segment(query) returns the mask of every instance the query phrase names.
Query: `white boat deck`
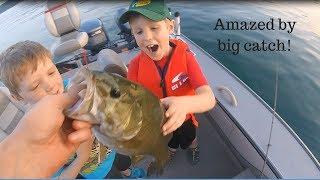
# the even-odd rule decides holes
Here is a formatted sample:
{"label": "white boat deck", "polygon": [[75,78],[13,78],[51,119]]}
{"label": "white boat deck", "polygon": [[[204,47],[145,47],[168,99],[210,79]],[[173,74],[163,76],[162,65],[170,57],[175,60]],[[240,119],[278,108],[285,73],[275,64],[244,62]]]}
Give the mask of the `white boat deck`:
{"label": "white boat deck", "polygon": [[[200,162],[193,167],[188,159],[188,151],[180,149],[177,153],[175,158],[174,158],[171,166],[166,167],[165,171],[161,178],[231,178],[241,173],[244,169],[239,162],[235,157],[225,142],[220,136],[213,124],[209,122],[214,120],[207,118],[202,114],[197,116],[200,125],[197,131],[200,145]],[[254,176],[250,176],[250,178],[254,178]]]}

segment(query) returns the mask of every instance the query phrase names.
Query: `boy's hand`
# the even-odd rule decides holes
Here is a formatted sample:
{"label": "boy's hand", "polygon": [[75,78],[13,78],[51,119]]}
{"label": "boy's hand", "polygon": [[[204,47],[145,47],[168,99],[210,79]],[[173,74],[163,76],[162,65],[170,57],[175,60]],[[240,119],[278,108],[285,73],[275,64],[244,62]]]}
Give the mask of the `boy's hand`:
{"label": "boy's hand", "polygon": [[79,159],[79,161],[83,162],[83,163],[87,161],[89,159],[92,148],[92,144],[93,144],[94,139],[93,137],[84,142],[80,144],[80,145],[76,152],[77,154],[77,159]]}
{"label": "boy's hand", "polygon": [[161,103],[165,106],[167,110],[166,109],[165,115],[168,120],[167,121],[162,127],[163,135],[166,135],[174,131],[178,128],[184,123],[186,116],[188,112],[187,107],[187,102],[185,98],[186,97],[180,96],[182,97],[168,97],[161,99],[160,98]]}

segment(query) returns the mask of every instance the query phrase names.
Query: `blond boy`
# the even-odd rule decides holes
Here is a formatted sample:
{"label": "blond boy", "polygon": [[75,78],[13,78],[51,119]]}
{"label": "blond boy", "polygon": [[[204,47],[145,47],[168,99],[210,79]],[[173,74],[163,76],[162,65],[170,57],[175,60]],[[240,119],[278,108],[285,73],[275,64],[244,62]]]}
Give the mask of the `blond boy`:
{"label": "blond boy", "polygon": [[[3,83],[9,90],[12,97],[18,101],[21,101],[31,106],[47,95],[63,94],[64,88],[63,81],[61,76],[51,59],[51,53],[40,44],[32,41],[22,41],[11,46],[0,54],[0,78]],[[92,144],[92,140],[87,142],[82,143],[77,151],[77,158],[69,168],[65,170],[62,176],[69,177],[76,177],[84,163],[88,160]]]}
{"label": "blond boy", "polygon": [[189,49],[188,45],[181,40],[171,39],[168,36],[173,33],[174,26],[171,13],[164,2],[160,0],[136,0],[131,3],[128,11],[123,14],[120,18],[121,23],[129,22],[132,32],[141,51],[130,63],[129,67],[128,78],[141,84],[151,91],[160,98],[162,103],[167,107],[165,114],[168,119],[162,128],[163,134],[166,135],[173,132],[173,136],[168,145],[170,158],[172,159],[179,146],[183,149],[190,148],[191,163],[196,164],[199,160],[199,148],[196,136],[196,129],[198,123],[193,114],[207,111],[214,107],[215,103],[215,99],[213,93],[204,76],[193,54]]}
{"label": "blond boy", "polygon": [[[64,83],[60,74],[51,59],[51,53],[40,44],[32,41],[22,41],[11,46],[0,55],[0,78],[1,80],[9,90],[13,98],[19,101],[23,101],[31,106],[45,96],[59,94],[63,93],[64,89]],[[96,140],[93,146],[93,139],[90,140],[81,144],[77,150],[76,157],[67,167],[62,169],[62,173],[58,172],[60,178],[75,178],[80,171],[83,176],[91,178],[104,178],[109,172],[104,168],[112,165],[113,160],[108,159],[106,147],[100,145]],[[144,173],[142,169],[136,167],[132,172],[129,168],[131,164],[130,158],[122,155],[116,154],[116,168],[119,169],[124,176],[136,177],[143,177]],[[103,158],[101,162],[99,162],[99,158]],[[101,150],[104,154],[100,154],[100,148]]]}

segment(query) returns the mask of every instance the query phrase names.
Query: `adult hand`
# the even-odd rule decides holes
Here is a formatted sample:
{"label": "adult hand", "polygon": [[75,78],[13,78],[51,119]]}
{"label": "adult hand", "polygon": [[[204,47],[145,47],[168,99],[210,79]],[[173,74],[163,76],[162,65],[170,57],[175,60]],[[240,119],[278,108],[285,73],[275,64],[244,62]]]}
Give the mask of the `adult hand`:
{"label": "adult hand", "polygon": [[70,90],[69,92],[58,95],[46,96],[33,106],[24,116],[16,128],[0,145],[0,177],[38,178],[49,177],[61,167],[76,150],[80,143],[85,141],[91,138],[90,124],[65,118],[63,111],[75,103],[78,98],[76,93],[80,91],[79,87]]}

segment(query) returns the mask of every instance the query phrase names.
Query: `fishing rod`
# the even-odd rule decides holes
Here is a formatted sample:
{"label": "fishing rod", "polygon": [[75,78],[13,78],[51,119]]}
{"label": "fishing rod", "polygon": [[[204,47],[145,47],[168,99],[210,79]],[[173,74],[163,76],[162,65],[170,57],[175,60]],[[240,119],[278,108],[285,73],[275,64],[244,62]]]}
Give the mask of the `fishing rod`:
{"label": "fishing rod", "polygon": [[273,128],[275,116],[276,114],[277,103],[278,95],[278,89],[279,71],[279,63],[280,62],[276,61],[276,75],[275,84],[274,99],[272,111],[272,117],[270,129],[269,134],[267,147],[263,165],[260,175],[260,178],[262,178],[263,173],[264,175],[264,171],[266,164],[267,160],[270,147],[271,147],[271,140]]}

